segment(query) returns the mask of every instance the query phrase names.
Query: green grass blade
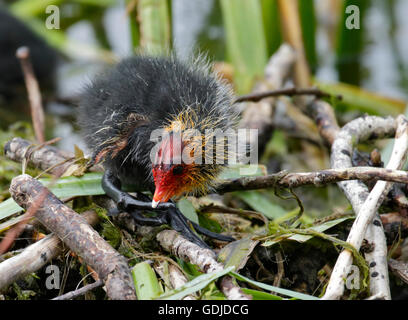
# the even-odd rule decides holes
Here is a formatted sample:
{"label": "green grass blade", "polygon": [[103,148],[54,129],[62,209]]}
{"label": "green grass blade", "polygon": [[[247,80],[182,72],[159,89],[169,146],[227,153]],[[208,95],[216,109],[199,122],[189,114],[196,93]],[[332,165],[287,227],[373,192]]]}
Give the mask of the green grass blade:
{"label": "green grass blade", "polygon": [[[20,0],[12,2],[9,7],[11,11],[21,17],[28,17],[26,18],[37,16],[45,13],[46,9],[49,5],[55,5],[57,6],[68,1],[60,0]],[[71,2],[86,6],[86,5],[90,6],[107,7],[115,5],[116,1],[114,0],[73,0]]]}
{"label": "green grass blade", "polygon": [[251,165],[232,165],[228,167],[222,172],[221,173],[218,178],[222,180],[227,179],[234,179],[239,178],[245,176],[260,176],[265,175],[267,174],[266,169],[264,166],[260,165],[257,166],[252,174],[246,174],[251,167]]}
{"label": "green grass blade", "polygon": [[136,294],[139,300],[151,300],[159,295],[163,292],[155,273],[151,267],[148,262],[142,262],[135,265],[132,269],[132,276],[134,283]]}
{"label": "green grass blade", "polygon": [[[61,178],[51,187],[51,191],[59,198],[67,198],[75,196],[100,195],[105,193],[101,186],[102,173],[88,173],[81,177],[67,177]],[[10,198],[0,204],[0,220],[10,216],[15,213],[24,210],[15,203],[13,199]],[[38,179],[42,184],[46,186],[51,182],[51,179]]]}
{"label": "green grass blade", "polygon": [[406,101],[385,97],[365,90],[355,86],[343,83],[338,83],[334,84],[324,83],[315,80],[314,83],[319,89],[334,96],[341,95],[343,99],[337,103],[336,108],[343,108],[347,110],[358,110],[362,112],[366,112],[370,114],[386,116],[390,115],[394,116],[404,112],[406,104]]}
{"label": "green grass blade", "polygon": [[[133,49],[137,48],[140,44],[140,34],[139,25],[137,19],[137,10],[136,6],[132,6],[132,10],[128,11],[129,21],[130,36],[131,46]],[[134,4],[134,0],[126,0],[126,3],[128,7],[131,2],[133,2]]]}
{"label": "green grass blade", "polygon": [[57,5],[57,6],[63,2],[63,0],[18,0],[9,5],[9,9],[16,15],[20,17],[31,17],[36,16],[45,12],[47,6],[52,5]]}
{"label": "green grass blade", "polygon": [[174,289],[156,298],[156,299],[161,300],[177,300],[181,299],[186,296],[204,288],[213,281],[219,278],[232,271],[235,267],[229,267],[217,272],[209,273],[198,276],[181,287],[177,289]]}
{"label": "green grass blade", "polygon": [[0,203],[0,220],[8,217],[22,210],[24,210],[19,206],[18,206],[16,202],[11,198],[8,199]]}
{"label": "green grass blade", "polygon": [[283,298],[263,291],[254,290],[252,289],[242,288],[242,290],[244,293],[252,296],[253,300],[284,300]]}
{"label": "green grass blade", "polygon": [[33,17],[24,18],[25,23],[37,34],[44,39],[51,46],[60,51],[66,55],[70,57],[76,58],[80,57],[89,59],[97,61],[101,61],[109,63],[113,63],[117,59],[113,53],[108,50],[102,49],[97,47],[91,46],[87,44],[69,40],[63,31],[54,29],[50,32],[45,26],[44,22],[37,18]]}
{"label": "green grass blade", "polygon": [[315,11],[314,0],[300,0],[298,2],[300,19],[301,21],[303,42],[306,56],[308,63],[312,70],[315,70],[317,66],[316,39],[316,22]]}
{"label": "green grass blade", "polygon": [[235,71],[234,79],[237,92],[241,94],[249,92],[256,77],[261,77],[267,61],[267,50],[263,23],[261,9],[259,1],[235,0],[220,0],[224,26],[226,33],[226,40],[228,56],[234,67]]}
{"label": "green grass blade", "polygon": [[252,280],[241,275],[235,272],[230,272],[230,275],[241,281],[247,282],[262,289],[275,292],[286,296],[302,300],[320,300],[319,298],[309,295],[290,290],[277,287],[269,285],[256,281]]}
{"label": "green grass blade", "polygon": [[234,193],[234,195],[237,196],[244,201],[256,211],[260,212],[270,219],[275,219],[280,217],[286,214],[286,210],[279,206],[273,203],[268,199],[259,191],[239,191]]}
{"label": "green grass blade", "polygon": [[234,266],[237,271],[244,267],[250,256],[252,252],[258,243],[258,241],[254,241],[250,237],[244,238],[230,243],[221,249],[217,257],[218,261],[222,262],[225,267]]}
{"label": "green grass blade", "polygon": [[[355,85],[359,85],[361,80],[361,74],[362,68],[361,61],[361,57],[364,46],[364,33],[366,28],[362,25],[364,21],[364,15],[369,4],[369,0],[346,0],[343,2],[342,17],[339,24],[337,39],[337,51],[336,64],[339,75],[339,80],[348,83]],[[352,16],[353,12],[346,12],[346,8],[350,8],[351,5],[356,6],[359,10],[360,29],[351,29],[347,26],[346,21],[353,22]]]}
{"label": "green grass blade", "polygon": [[[341,223],[346,220],[353,218],[351,217],[344,217],[337,219],[328,221],[319,225],[310,227],[310,228],[304,230],[312,230],[321,233]],[[314,237],[310,235],[295,234],[287,238],[285,238],[285,240],[287,239],[300,242],[301,243],[305,242]],[[267,247],[275,244],[279,242],[282,238],[281,239],[273,240],[268,240],[262,243],[262,247],[263,246]]]}
{"label": "green grass blade", "polygon": [[280,20],[278,10],[277,0],[261,0],[262,14],[264,30],[266,39],[267,51],[267,56],[269,57],[278,49],[282,42],[282,37],[280,27]]}
{"label": "green grass blade", "polygon": [[168,3],[167,1],[159,0],[138,0],[138,14],[140,38],[140,45],[147,53],[158,54],[163,53],[169,50],[171,45],[171,36],[170,21]]}
{"label": "green grass blade", "polygon": [[199,219],[196,211],[193,205],[190,200],[186,199],[182,199],[177,202],[177,206],[178,208],[183,214],[185,216],[192,221],[198,224],[199,224]]}

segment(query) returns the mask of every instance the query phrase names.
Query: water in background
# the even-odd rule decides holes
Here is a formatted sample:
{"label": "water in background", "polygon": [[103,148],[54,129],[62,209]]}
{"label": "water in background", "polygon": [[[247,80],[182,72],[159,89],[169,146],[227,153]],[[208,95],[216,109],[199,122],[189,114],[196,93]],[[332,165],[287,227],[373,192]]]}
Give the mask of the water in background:
{"label": "water in background", "polygon": [[[408,99],[407,71],[408,61],[408,44],[407,40],[408,30],[408,0],[371,0],[361,22],[361,26],[364,31],[364,44],[360,59],[360,70],[353,70],[355,79],[361,87],[374,92],[395,98]],[[173,48],[180,57],[184,58],[198,51],[209,52],[209,58],[216,60],[225,60],[225,36],[223,28],[221,12],[218,1],[210,0],[172,0],[172,24]],[[103,15],[103,22],[101,26],[106,34],[108,45],[117,57],[121,58],[132,54],[128,17],[125,12],[125,2],[120,0],[116,6],[108,8]],[[334,82],[339,80],[339,71],[336,67],[335,50],[332,45],[328,34],[324,29],[328,21],[323,21],[325,17],[324,0],[315,0],[319,27],[316,36],[316,43],[318,58],[318,65],[315,76],[322,81]],[[105,66],[101,63],[91,62],[85,59],[78,59],[62,65],[58,74],[59,96],[66,97],[77,96],[85,84],[89,82],[91,78]],[[71,122],[64,120],[66,115],[71,120],[73,108],[54,103],[49,109],[52,115],[56,117],[53,135],[63,137],[59,147],[71,150],[74,143],[85,149]],[[69,39],[97,46],[101,46],[93,26],[88,21],[81,21],[68,28],[67,33]]]}

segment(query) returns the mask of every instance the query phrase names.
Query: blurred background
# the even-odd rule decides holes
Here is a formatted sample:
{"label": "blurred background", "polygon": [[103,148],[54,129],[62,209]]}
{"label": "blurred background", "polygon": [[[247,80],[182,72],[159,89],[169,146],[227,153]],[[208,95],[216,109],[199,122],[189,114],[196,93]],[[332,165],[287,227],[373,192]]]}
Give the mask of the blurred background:
{"label": "blurred background", "polygon": [[[393,115],[405,112],[408,89],[408,18],[408,0],[298,0],[296,10],[286,10],[285,1],[271,0],[27,0],[8,1],[3,0],[0,4],[0,9],[15,17],[48,45],[57,55],[56,63],[40,63],[48,56],[39,54],[39,65],[47,71],[44,79],[39,79],[46,112],[47,138],[61,137],[58,147],[72,151],[74,144],[85,150],[75,125],[75,102],[84,85],[99,71],[124,57],[146,50],[157,54],[172,51],[184,59],[201,52],[205,53],[225,78],[233,84],[237,95],[250,93],[255,82],[262,79],[265,66],[268,60],[284,41],[288,41],[288,30],[294,22],[301,26],[300,42],[294,45],[303,45],[312,85],[335,95],[342,95],[342,100],[330,100],[342,124],[362,114]],[[306,129],[295,127],[300,122],[294,117],[286,126],[279,120],[275,125],[274,132],[261,157],[261,161],[271,173],[283,169],[295,171],[308,171],[329,167],[328,158],[321,146],[310,138],[304,139]],[[29,108],[23,82],[21,82],[23,93],[13,98],[0,95],[0,140],[3,144],[8,138],[18,135],[28,137],[32,136]],[[335,203],[346,203],[335,186],[308,192],[311,203],[310,212],[315,207],[318,216],[332,213],[326,199],[336,199]],[[358,6],[359,29],[347,29],[347,7]],[[270,212],[269,202],[262,202],[267,208],[260,206],[259,191],[250,196],[242,196],[246,202],[263,212]],[[59,14],[59,28],[49,29],[45,25],[56,9]],[[0,167],[0,177],[12,177],[18,169],[10,169],[11,163]],[[13,31],[11,24],[0,29],[0,41]],[[320,205],[313,197],[318,192],[323,201]]]}

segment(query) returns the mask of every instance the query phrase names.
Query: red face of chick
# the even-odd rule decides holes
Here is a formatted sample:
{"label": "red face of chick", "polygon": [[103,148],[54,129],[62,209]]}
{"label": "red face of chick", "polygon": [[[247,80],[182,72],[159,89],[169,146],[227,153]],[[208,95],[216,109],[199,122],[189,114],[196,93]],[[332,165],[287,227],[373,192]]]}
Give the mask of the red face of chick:
{"label": "red face of chick", "polygon": [[156,207],[161,202],[166,202],[173,197],[178,196],[193,189],[193,183],[192,174],[194,172],[195,168],[194,164],[185,164],[181,162],[181,153],[183,145],[175,139],[170,136],[167,140],[163,140],[156,154],[156,158],[152,169],[155,185],[155,192],[153,198],[152,207]]}

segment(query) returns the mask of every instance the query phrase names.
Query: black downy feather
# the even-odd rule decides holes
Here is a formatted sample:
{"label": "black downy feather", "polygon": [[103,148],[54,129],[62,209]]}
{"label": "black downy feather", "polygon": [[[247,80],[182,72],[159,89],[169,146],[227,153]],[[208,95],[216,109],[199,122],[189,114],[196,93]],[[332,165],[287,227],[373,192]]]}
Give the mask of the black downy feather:
{"label": "black downy feather", "polygon": [[[214,124],[218,129],[224,130],[234,128],[237,116],[232,107],[232,91],[218,76],[210,72],[208,64],[201,58],[187,62],[180,62],[175,56],[163,57],[155,57],[139,55],[124,60],[111,69],[102,74],[86,87],[80,99],[79,114],[79,123],[88,146],[92,151],[95,162],[103,161],[105,168],[109,168],[124,184],[138,185],[137,189],[154,191],[154,182],[151,174],[152,164],[150,158],[150,152],[155,143],[149,138],[152,131],[169,125],[169,120],[183,112],[194,113],[198,131],[201,121],[210,117],[217,120]],[[202,166],[203,172],[209,168]]]}

